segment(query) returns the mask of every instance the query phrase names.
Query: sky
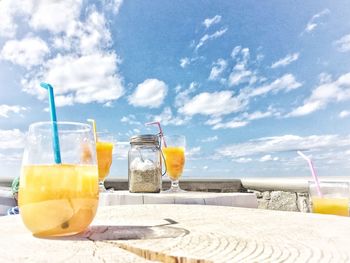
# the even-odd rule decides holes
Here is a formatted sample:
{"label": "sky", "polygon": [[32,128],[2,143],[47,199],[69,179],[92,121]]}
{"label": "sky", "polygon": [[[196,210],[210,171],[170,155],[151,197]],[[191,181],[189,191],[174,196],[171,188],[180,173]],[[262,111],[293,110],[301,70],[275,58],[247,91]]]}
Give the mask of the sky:
{"label": "sky", "polygon": [[145,122],[160,121],[165,134],[184,134],[187,140],[184,178],[298,177],[310,175],[307,164],[295,151],[300,150],[312,159],[320,176],[349,176],[350,169],[350,1],[256,1],[249,0],[215,1],[193,0],[163,1],[159,0],[145,1],[102,0],[98,1],[76,0],[56,1],[34,0],[0,0],[0,176],[13,177],[19,175],[26,133],[31,123],[50,120],[47,93],[38,85],[42,80],[54,86],[58,120],[84,122],[89,118],[96,119],[98,131],[111,133],[115,141],[111,177],[127,178],[127,156],[130,136],[138,134],[158,133],[156,127],[145,126]]}

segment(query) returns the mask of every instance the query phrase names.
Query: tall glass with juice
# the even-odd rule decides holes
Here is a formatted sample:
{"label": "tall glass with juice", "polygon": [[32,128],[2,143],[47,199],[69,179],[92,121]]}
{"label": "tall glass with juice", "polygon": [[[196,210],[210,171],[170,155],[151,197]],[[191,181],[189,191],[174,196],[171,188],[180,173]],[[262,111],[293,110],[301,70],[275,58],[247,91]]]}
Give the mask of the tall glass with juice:
{"label": "tall glass with juice", "polygon": [[167,174],[171,180],[171,187],[167,192],[183,192],[179,185],[179,179],[182,175],[184,167],[185,161],[185,151],[186,141],[184,136],[180,135],[173,135],[171,136],[167,136],[164,138],[166,143],[166,148],[164,144],[162,149],[165,159],[167,171]]}
{"label": "tall glass with juice", "polygon": [[169,147],[163,148],[163,152],[165,156],[167,167],[167,173],[169,177],[173,180],[178,180],[181,176],[182,175],[185,161],[185,149],[182,147],[173,147]]}
{"label": "tall glass with juice", "polygon": [[313,213],[330,214],[345,216],[349,216],[349,183],[345,182],[326,182],[324,181],[320,183],[321,196],[317,191],[316,186],[314,182],[309,182],[309,192],[311,204],[312,211]]}
{"label": "tall glass with juice", "polygon": [[113,143],[109,142],[97,141],[96,144],[96,149],[98,165],[99,186],[99,188],[101,192],[106,191],[104,184],[104,179],[108,176],[112,162],[113,147]]}
{"label": "tall glass with juice", "polygon": [[[24,153],[19,192],[19,204],[20,214],[25,225],[35,236],[55,236],[76,234],[85,230],[92,221],[96,213],[99,193],[98,188],[98,171],[95,153],[95,144],[92,132],[88,124],[62,122],[58,124],[60,148],[62,164],[54,164],[53,160],[51,123],[35,123],[30,126]],[[82,152],[88,153],[89,158],[82,159]]]}

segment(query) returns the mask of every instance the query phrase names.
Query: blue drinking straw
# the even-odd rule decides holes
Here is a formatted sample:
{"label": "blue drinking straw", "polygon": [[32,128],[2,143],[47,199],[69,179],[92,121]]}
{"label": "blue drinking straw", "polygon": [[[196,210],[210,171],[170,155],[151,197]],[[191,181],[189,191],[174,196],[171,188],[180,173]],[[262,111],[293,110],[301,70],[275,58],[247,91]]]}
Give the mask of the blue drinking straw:
{"label": "blue drinking straw", "polygon": [[57,164],[61,164],[61,159],[60,148],[58,132],[57,120],[56,111],[53,88],[50,84],[42,82],[41,84],[40,82],[40,86],[48,90],[49,98],[49,104],[51,116],[52,127],[52,131],[53,147],[55,163]]}

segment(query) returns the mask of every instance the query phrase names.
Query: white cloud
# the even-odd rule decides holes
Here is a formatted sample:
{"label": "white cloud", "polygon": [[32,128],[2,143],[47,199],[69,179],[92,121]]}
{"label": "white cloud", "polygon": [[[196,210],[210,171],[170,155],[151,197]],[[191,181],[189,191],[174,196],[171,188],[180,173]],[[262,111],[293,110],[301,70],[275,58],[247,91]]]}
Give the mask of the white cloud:
{"label": "white cloud", "polygon": [[[0,28],[0,35],[11,38],[15,37],[19,22],[27,23],[34,31],[46,30],[56,35],[63,33],[70,35],[76,28],[80,24],[79,20],[83,5],[83,0],[77,0],[56,1],[36,0],[28,0],[24,1],[20,0],[2,0],[0,3],[0,15],[1,19]],[[123,1],[121,0],[103,0],[102,5],[105,11],[111,11],[115,14],[118,13]]]}
{"label": "white cloud", "polygon": [[74,104],[74,96],[72,95],[58,95],[56,96],[55,97],[55,102],[58,107],[69,106],[75,105]]}
{"label": "white cloud", "polygon": [[110,101],[109,101],[105,103],[104,102],[103,107],[108,108],[113,108],[113,103]]}
{"label": "white cloud", "polygon": [[123,123],[126,123],[130,125],[137,125],[139,126],[143,124],[135,119],[137,118],[134,116],[136,115],[130,114],[127,116],[123,116],[120,121]]}
{"label": "white cloud", "polygon": [[20,40],[10,40],[5,43],[2,49],[0,54],[0,58],[4,60],[10,61],[15,64],[29,68],[36,65],[42,64],[45,57],[49,52],[49,49],[46,43],[41,39],[37,37],[30,37]]}
{"label": "white cloud", "polygon": [[[12,5],[7,4],[7,21],[26,22],[33,31],[47,31],[42,35],[51,41],[45,42],[37,37],[28,37],[21,40],[11,40],[6,43],[1,53],[1,58],[32,69],[25,74],[22,80],[23,91],[36,96],[40,99],[45,99],[47,95],[45,91],[39,87],[39,81],[45,81],[51,83],[55,89],[57,106],[72,105],[76,103],[84,103],[97,102],[109,106],[115,100],[122,96],[124,92],[123,79],[118,72],[118,66],[121,62],[116,53],[110,49],[112,45],[111,35],[106,18],[103,14],[98,12],[95,6],[91,5],[86,8],[84,16],[80,16],[83,5],[81,0],[55,1],[34,0],[20,1],[14,0]],[[106,6],[119,8],[122,1],[114,0],[105,0]],[[56,55],[47,58],[51,53]],[[43,65],[40,67],[31,67],[36,65]],[[15,23],[14,30],[19,26]],[[45,58],[46,63],[42,64]]]}
{"label": "white cloud", "polygon": [[217,141],[218,140],[218,136],[215,135],[215,136],[205,138],[200,141],[203,142],[205,142],[203,143]]}
{"label": "white cloud", "polygon": [[275,110],[277,109],[275,109],[271,107],[269,107],[267,111],[263,112],[261,111],[257,111],[250,113],[243,113],[241,117],[241,119],[244,119],[250,121],[266,118],[273,116],[278,116],[281,114]]}
{"label": "white cloud", "polygon": [[269,154],[262,156],[259,161],[262,162],[273,161],[277,161],[280,159],[277,157],[273,157]]}
{"label": "white cloud", "polygon": [[177,85],[175,88],[175,92],[178,93],[182,90],[182,86],[181,85]]}
{"label": "white cloud", "polygon": [[4,0],[0,1],[0,15],[1,19],[0,28],[0,36],[12,38],[10,37],[14,37],[16,32],[17,26],[14,22],[14,19],[12,15],[13,10],[13,6],[15,1],[7,0]]}
{"label": "white cloud", "polygon": [[198,146],[196,147],[195,147],[187,149],[186,150],[185,155],[186,153],[186,158],[191,159],[195,158],[197,156],[201,153],[201,148],[202,147]]}
{"label": "white cloud", "polygon": [[333,43],[336,45],[338,51],[343,52],[349,52],[350,50],[350,34],[346,34],[348,35],[344,35],[343,37]]}
{"label": "white cloud", "polygon": [[273,81],[272,83],[258,87],[250,91],[248,95],[250,97],[261,96],[271,92],[275,94],[281,91],[288,92],[292,90],[296,89],[302,86],[301,82],[296,81],[295,77],[291,74],[286,74],[281,77]]}
{"label": "white cloud", "polygon": [[38,1],[33,1],[33,8],[31,11],[31,16],[29,21],[29,25],[36,30],[47,30],[53,33],[68,32],[74,25],[74,24],[79,18],[82,5],[82,0],[51,1],[40,0]]}
{"label": "white cloud", "polygon": [[232,161],[239,163],[248,163],[253,161],[253,159],[252,158],[248,158],[242,157],[240,158],[235,159]]}
{"label": "white cloud", "polygon": [[291,117],[302,116],[307,115],[324,107],[325,106],[323,102],[321,101],[308,101],[303,105],[298,107],[288,114],[287,113],[286,117]]}
{"label": "white cloud", "polygon": [[295,61],[298,60],[299,57],[299,53],[292,53],[294,54],[289,54],[285,57],[275,62],[271,65],[271,68],[275,68],[282,67],[286,66]]}
{"label": "white cloud", "polygon": [[227,63],[224,59],[220,58],[214,63],[212,68],[208,79],[210,80],[214,80],[218,79],[218,78],[226,68],[227,67]]}
{"label": "white cloud", "polygon": [[256,120],[270,117],[275,116],[280,116],[280,113],[275,109],[271,106],[264,112],[260,111],[256,111],[251,113],[245,112],[239,116],[236,117],[230,121],[226,122],[223,122],[222,119],[210,119],[204,124],[211,125],[213,130],[220,129],[226,129],[230,128],[231,129],[238,128],[246,126],[252,121]]}
{"label": "white cloud", "polygon": [[0,105],[0,117],[9,118],[9,114],[13,113],[18,114],[19,114],[28,110],[28,108],[22,106],[16,105],[12,105],[2,104],[4,105]]}
{"label": "white cloud", "polygon": [[196,51],[206,43],[207,41],[219,38],[227,32],[227,28],[225,28],[220,30],[219,30],[212,34],[206,34],[202,37],[198,43],[195,48]]}
{"label": "white cloud", "polygon": [[113,155],[116,159],[121,160],[126,160],[128,157],[128,152],[130,148],[130,142],[128,141],[118,141],[115,143],[115,147],[116,151],[113,151]]}
{"label": "white cloud", "polygon": [[219,129],[231,129],[243,127],[249,124],[249,122],[247,121],[231,120],[232,121],[218,123],[214,125],[213,125],[212,129],[216,130]]}
{"label": "white cloud", "polygon": [[219,123],[223,120],[222,119],[221,117],[214,117],[209,119],[204,123],[207,125],[214,125]]}
{"label": "white cloud", "polygon": [[190,59],[187,57],[183,58],[181,58],[180,61],[180,65],[183,69],[184,68],[190,64]]}
{"label": "white cloud", "polygon": [[318,77],[319,79],[319,83],[321,84],[328,83],[332,81],[332,76],[330,74],[323,72],[324,73],[320,73]]}
{"label": "white cloud", "polygon": [[193,93],[197,90],[198,86],[198,83],[194,82],[191,82],[188,88],[182,91],[179,91],[182,89],[175,89],[177,90],[177,94],[175,98],[175,106],[177,107],[181,107],[189,101],[190,99],[189,95]]}
{"label": "white cloud", "polygon": [[303,137],[295,135],[284,135],[282,136],[264,137],[262,138],[250,140],[246,142],[228,145],[217,150],[217,152],[220,156],[224,156],[232,158],[248,157],[262,154],[266,155],[275,153],[286,152],[295,152],[295,155],[297,150],[314,150],[312,151],[321,150],[325,150],[329,151],[336,148],[343,147],[348,149],[350,142],[350,136],[328,135],[314,135]]}
{"label": "white cloud", "polygon": [[329,9],[325,9],[320,12],[312,16],[312,17],[308,22],[304,30],[304,32],[310,33],[311,32],[315,30],[318,26],[318,25],[322,23],[322,18],[330,13],[330,11]]}
{"label": "white cloud", "polygon": [[325,108],[329,103],[333,102],[337,102],[350,100],[350,72],[342,75],[336,80],[332,82],[324,83],[315,88],[312,92],[311,96],[305,100],[303,105],[298,107],[288,114],[287,117],[300,116],[307,115],[318,110]]}
{"label": "white cloud", "polygon": [[228,80],[230,86],[234,86],[238,85],[242,83],[249,82],[250,78],[253,74],[250,70],[240,70],[238,71],[234,71],[229,75],[229,79]]}
{"label": "white cloud", "polygon": [[221,16],[219,15],[215,15],[214,17],[210,18],[206,18],[203,22],[203,24],[207,29],[214,24],[216,24],[220,22],[221,20]]}
{"label": "white cloud", "polygon": [[235,60],[235,65],[233,69],[228,78],[228,82],[229,86],[236,86],[240,84],[245,83],[253,84],[257,81],[258,81],[257,73],[251,69],[249,69],[250,52],[249,48],[243,48],[240,46],[235,46],[231,53],[231,57]]}
{"label": "white cloud", "polygon": [[64,34],[56,35],[53,38],[53,47],[61,51],[68,51],[73,52],[76,54],[84,55],[96,53],[101,52],[105,49],[111,46],[112,40],[110,30],[108,29],[106,19],[104,15],[98,12],[93,8],[88,13],[85,21],[77,21],[70,27],[69,31]]}
{"label": "white cloud", "polygon": [[242,48],[241,46],[235,46],[232,51],[231,53],[231,57],[234,59],[235,59],[237,55],[241,52]]}
{"label": "white cloud", "polygon": [[308,23],[306,26],[305,30],[306,32],[310,32],[314,30],[316,28],[317,24],[315,23]]}
{"label": "white cloud", "polygon": [[2,0],[0,3],[0,16],[2,20],[0,27],[0,34],[6,37],[15,37],[18,26],[18,22],[20,17],[32,28],[35,30],[47,30],[53,33],[67,32],[74,24],[79,17],[82,4],[82,0],[53,1],[39,0],[29,0],[25,1],[15,0]]}
{"label": "white cloud", "polygon": [[23,149],[24,145],[24,143],[25,133],[22,132],[18,129],[13,129],[11,130],[0,130],[0,149],[6,150],[11,149]]}
{"label": "white cloud", "polygon": [[[253,89],[249,88],[244,89],[237,95],[235,97],[233,91],[222,91],[210,93],[206,92],[200,93],[185,102],[179,109],[179,113],[191,116],[198,114],[207,115],[211,116],[211,118],[218,117],[232,113],[241,111],[248,105],[251,98],[258,96],[262,96],[271,93],[275,94],[281,91],[288,92],[300,87],[301,83],[297,82],[295,78],[292,74],[286,74],[270,83]],[[216,129],[221,128],[232,128],[241,127],[248,124],[249,119],[246,118],[246,121],[234,120],[224,123],[220,123],[220,121],[211,125],[215,125]],[[252,119],[263,118],[272,115],[277,116],[277,113],[274,111],[270,113],[255,112],[255,116],[251,116]],[[209,123],[205,123],[210,125]]]}
{"label": "white cloud", "polygon": [[287,92],[299,88],[301,85],[292,74],[286,74],[270,83],[253,89],[251,88],[244,88],[236,95],[234,95],[233,91],[223,91],[210,93],[206,92],[200,93],[190,99],[188,99],[185,104],[179,108],[179,113],[191,116],[198,114],[207,115],[211,118],[205,122],[206,125],[210,125],[213,129],[232,128],[239,128],[248,125],[250,121],[274,116],[280,116],[279,112],[271,107],[270,106],[266,112],[256,111],[252,113],[244,113],[240,116],[224,123],[220,117],[221,116],[242,111],[248,106],[251,99],[258,96],[263,96],[269,93],[277,94],[277,93],[282,91]]}
{"label": "white cloud", "polygon": [[350,111],[343,110],[345,111],[341,111],[339,114],[339,118],[345,118],[349,116],[350,116]]}
{"label": "white cloud", "polygon": [[32,1],[10,0],[1,0],[0,3],[0,15],[1,19],[0,28],[0,36],[11,38],[15,37],[18,26],[16,23],[16,16],[25,15],[29,14],[31,10],[33,5]]}
{"label": "white cloud", "polygon": [[186,103],[179,110],[180,113],[191,116],[197,114],[217,116],[228,114],[239,111],[246,105],[239,97],[234,97],[233,91],[221,91],[212,93],[204,92],[199,94],[194,97]]}
{"label": "white cloud", "polygon": [[142,107],[157,108],[161,106],[167,94],[168,87],[167,86],[163,81],[156,79],[146,79],[144,82],[139,84],[132,95],[129,98],[129,103],[134,106],[138,107]]}
{"label": "white cloud", "polygon": [[45,80],[53,85],[57,96],[62,96],[57,99],[57,106],[70,105],[74,103],[84,103],[96,102],[103,103],[117,99],[122,96],[124,90],[121,77],[117,73],[117,58],[115,53],[97,53],[78,57],[74,55],[69,55],[63,56],[59,54],[54,58],[47,61],[40,72],[36,72],[34,76],[30,74],[22,80],[23,90],[28,93],[38,95],[39,99],[44,99],[46,95],[46,91],[39,87],[40,80]]}
{"label": "white cloud", "polygon": [[123,2],[123,0],[103,0],[104,4],[103,4],[106,10],[108,10],[112,9],[114,13],[114,14],[118,14],[120,10],[121,6]]}
{"label": "white cloud", "polygon": [[180,126],[186,124],[191,118],[187,116],[174,116],[172,111],[170,107],[165,107],[161,114],[159,115],[153,116],[153,120],[152,121],[156,122],[160,122],[161,124],[165,126],[170,125]]}
{"label": "white cloud", "polygon": [[230,56],[236,60],[236,64],[234,68],[237,70],[244,70],[248,65],[248,64],[250,57],[250,52],[249,48],[241,48],[239,45],[238,47],[236,46],[233,50]]}
{"label": "white cloud", "polygon": [[79,23],[79,27],[77,27],[76,32],[72,32],[74,33],[73,37],[77,37],[79,40],[79,44],[80,50],[82,54],[90,54],[99,50],[105,47],[109,47],[111,43],[111,34],[106,24],[106,20],[103,14],[101,14],[96,11],[92,11],[89,15],[84,23]]}

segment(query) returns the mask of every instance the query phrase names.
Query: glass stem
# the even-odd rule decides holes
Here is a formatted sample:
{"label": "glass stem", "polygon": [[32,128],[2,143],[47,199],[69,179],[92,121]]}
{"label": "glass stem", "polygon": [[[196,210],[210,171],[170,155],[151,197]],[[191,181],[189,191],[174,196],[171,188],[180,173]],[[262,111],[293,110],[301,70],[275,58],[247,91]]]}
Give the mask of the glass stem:
{"label": "glass stem", "polygon": [[99,191],[101,192],[105,192],[106,190],[105,186],[104,185],[104,181],[102,180],[103,181],[99,181]]}
{"label": "glass stem", "polygon": [[171,180],[171,189],[179,189],[180,188],[179,185],[179,180]]}

